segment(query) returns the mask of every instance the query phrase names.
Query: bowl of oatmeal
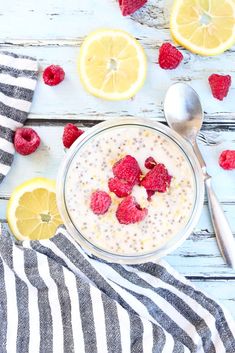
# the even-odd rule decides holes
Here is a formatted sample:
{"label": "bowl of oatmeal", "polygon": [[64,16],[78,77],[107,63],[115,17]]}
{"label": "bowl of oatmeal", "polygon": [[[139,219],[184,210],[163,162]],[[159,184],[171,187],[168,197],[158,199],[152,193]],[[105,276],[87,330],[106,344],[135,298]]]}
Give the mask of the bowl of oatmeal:
{"label": "bowl of oatmeal", "polygon": [[69,150],[59,170],[57,181],[57,199],[60,213],[66,227],[76,241],[88,252],[108,261],[128,264],[141,263],[152,260],[157,260],[176,249],[191,233],[198,221],[202,209],[204,197],[204,186],[202,173],[198,162],[189,144],[176,133],[161,123],[145,119],[131,119],[114,119],[95,125],[78,138]]}

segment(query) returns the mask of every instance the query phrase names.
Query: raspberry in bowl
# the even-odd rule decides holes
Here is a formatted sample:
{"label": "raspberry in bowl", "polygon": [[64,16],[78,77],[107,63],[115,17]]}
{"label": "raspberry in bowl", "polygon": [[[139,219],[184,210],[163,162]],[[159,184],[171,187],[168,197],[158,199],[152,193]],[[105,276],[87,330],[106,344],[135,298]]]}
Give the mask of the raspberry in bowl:
{"label": "raspberry in bowl", "polygon": [[58,206],[65,225],[68,230],[77,242],[87,251],[108,261],[130,264],[139,263],[159,259],[179,246],[190,234],[198,221],[203,204],[204,196],[204,185],[200,167],[189,145],[176,133],[162,124],[147,119],[112,119],[95,126],[81,135],[68,152],[59,171],[57,182],[57,194]]}

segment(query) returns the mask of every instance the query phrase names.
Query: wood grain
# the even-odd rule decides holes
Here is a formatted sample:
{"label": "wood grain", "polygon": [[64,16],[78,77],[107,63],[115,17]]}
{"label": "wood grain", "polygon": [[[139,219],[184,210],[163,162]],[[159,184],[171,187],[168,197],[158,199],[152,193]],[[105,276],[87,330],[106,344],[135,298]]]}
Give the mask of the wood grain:
{"label": "wood grain", "polygon": [[[209,75],[213,72],[229,72],[233,77],[234,65],[233,55],[225,54],[218,58],[203,58],[186,53],[184,62],[178,70],[163,70],[157,65],[158,50],[149,46],[149,39],[140,40],[146,50],[148,61],[148,73],[145,85],[143,87],[134,98],[128,101],[112,102],[101,100],[85,92],[80,82],[77,71],[77,60],[79,53],[80,40],[77,46],[63,46],[64,41],[56,41],[53,46],[47,46],[47,41],[42,41],[41,45],[21,47],[11,46],[10,50],[19,53],[23,51],[26,54],[37,57],[40,65],[40,70],[39,81],[36,90],[35,97],[31,111],[33,119],[35,115],[41,115],[53,117],[53,115],[60,117],[70,114],[76,115],[81,119],[85,119],[89,116],[93,119],[108,118],[114,116],[134,116],[163,119],[163,101],[167,88],[173,83],[179,81],[185,81],[191,84],[200,95],[205,113],[205,123],[221,123],[231,124],[235,121],[234,106],[234,101],[235,93],[232,87],[227,98],[222,102],[217,100],[212,97],[207,80]],[[45,85],[42,80],[42,72],[44,68],[52,63],[61,65],[64,69],[66,74],[65,80],[59,85],[55,87],[50,87]]]}
{"label": "wood grain", "polygon": [[[41,146],[35,153],[26,157],[16,154],[15,160],[11,170],[6,179],[0,186],[0,197],[2,196],[7,197],[18,184],[29,178],[40,176],[46,176],[55,178],[61,161],[65,153],[62,142],[63,126],[65,122],[59,126],[55,124],[54,120],[51,120],[52,125],[46,126],[33,125],[33,128],[37,131],[41,138]],[[218,164],[218,159],[222,150],[227,149],[235,149],[235,133],[232,131],[222,131],[214,129],[212,130],[204,130],[203,133],[207,136],[209,140],[216,141],[218,145],[210,146],[209,144],[200,142],[200,147],[207,163],[209,173],[213,176],[213,184],[216,192],[220,200],[224,202],[234,202],[235,198],[235,182],[234,184],[235,171],[224,171]]]}
{"label": "wood grain", "polygon": [[235,316],[235,300],[234,296],[235,288],[235,281],[233,280],[204,280],[206,279],[201,280],[197,279],[199,280],[192,280],[192,282],[196,287],[210,295],[213,298],[217,297],[217,300],[232,314],[234,318]]}

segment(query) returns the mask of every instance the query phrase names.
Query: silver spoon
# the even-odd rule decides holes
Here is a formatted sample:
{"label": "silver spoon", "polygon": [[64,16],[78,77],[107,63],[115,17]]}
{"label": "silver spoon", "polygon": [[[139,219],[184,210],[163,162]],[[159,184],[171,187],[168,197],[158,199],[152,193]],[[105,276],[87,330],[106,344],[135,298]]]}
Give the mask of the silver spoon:
{"label": "silver spoon", "polygon": [[175,83],[167,91],[164,103],[164,111],[166,119],[170,127],[191,143],[193,149],[201,166],[207,193],[211,217],[215,232],[218,245],[225,260],[229,266],[235,269],[235,241],[231,230],[221,206],[211,186],[211,177],[207,172],[206,165],[197,144],[197,135],[201,128],[203,120],[203,112],[199,97],[192,87],[184,83]]}

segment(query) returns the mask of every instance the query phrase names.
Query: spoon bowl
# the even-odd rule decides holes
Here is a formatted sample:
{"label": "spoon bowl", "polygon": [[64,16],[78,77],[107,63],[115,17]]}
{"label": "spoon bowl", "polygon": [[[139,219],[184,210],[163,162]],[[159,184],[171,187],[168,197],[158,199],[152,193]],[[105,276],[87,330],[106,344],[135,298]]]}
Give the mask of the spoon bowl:
{"label": "spoon bowl", "polygon": [[183,137],[189,141],[194,144],[198,133],[202,127],[203,117],[204,116],[199,96],[194,89],[190,86],[184,83],[174,83],[168,90],[165,98],[164,105],[164,110],[168,124],[171,128],[177,132]]}

